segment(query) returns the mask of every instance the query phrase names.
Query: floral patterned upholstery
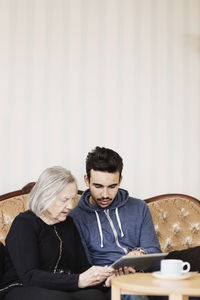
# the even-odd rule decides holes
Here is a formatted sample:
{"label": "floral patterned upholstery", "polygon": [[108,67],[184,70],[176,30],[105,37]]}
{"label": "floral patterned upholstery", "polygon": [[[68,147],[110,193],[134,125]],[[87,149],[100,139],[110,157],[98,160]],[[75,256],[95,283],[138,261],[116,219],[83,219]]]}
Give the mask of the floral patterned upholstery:
{"label": "floral patterned upholstery", "polygon": [[[30,191],[34,185],[36,183],[32,182],[23,187],[22,190],[19,190],[5,194],[0,196],[0,240],[4,245],[5,243],[5,239],[13,220],[20,212],[24,212],[27,208],[27,199]],[[75,206],[80,198],[80,195],[77,194],[77,195],[75,202]]]}
{"label": "floral patterned upholstery", "polygon": [[2,200],[0,203],[0,241],[4,243],[5,243],[5,239],[7,234],[9,230],[13,220],[19,213],[24,211],[27,209],[26,204],[27,196],[28,194],[24,195],[23,195],[10,198],[6,200]]}
{"label": "floral patterned upholstery", "polygon": [[200,202],[196,199],[192,197],[186,195],[176,194],[169,194],[165,195],[161,195],[145,201],[148,203],[151,212],[156,232],[163,252],[170,252],[176,250],[186,249],[200,245]]}
{"label": "floral patterned upholstery", "polygon": [[[148,204],[152,214],[154,224],[159,241],[163,252],[167,252],[194,247],[200,245],[200,202],[196,199],[190,196],[179,194],[166,194],[143,200]],[[35,183],[30,183],[21,190],[0,196],[0,241],[5,243],[5,239],[14,217],[27,209],[26,203],[28,194]],[[80,194],[77,194],[76,204],[80,198]]]}

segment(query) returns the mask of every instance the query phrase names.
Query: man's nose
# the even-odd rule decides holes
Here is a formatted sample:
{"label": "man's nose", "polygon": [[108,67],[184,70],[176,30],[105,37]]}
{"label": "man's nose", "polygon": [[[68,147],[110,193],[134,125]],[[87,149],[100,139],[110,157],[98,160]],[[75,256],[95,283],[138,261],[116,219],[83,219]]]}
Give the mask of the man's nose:
{"label": "man's nose", "polygon": [[109,197],[108,196],[108,192],[107,188],[104,188],[103,191],[103,195],[101,195],[105,198]]}

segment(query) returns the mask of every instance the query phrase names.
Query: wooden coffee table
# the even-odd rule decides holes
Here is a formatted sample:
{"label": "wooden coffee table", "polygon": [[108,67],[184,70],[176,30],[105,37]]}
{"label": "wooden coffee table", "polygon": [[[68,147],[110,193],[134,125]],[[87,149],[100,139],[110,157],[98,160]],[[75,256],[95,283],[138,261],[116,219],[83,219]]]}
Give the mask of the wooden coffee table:
{"label": "wooden coffee table", "polygon": [[169,296],[169,300],[187,300],[189,296],[200,296],[200,273],[191,273],[191,277],[185,279],[179,280],[156,279],[151,273],[137,273],[133,274],[119,276],[112,279],[111,294],[111,300],[120,300],[122,294],[148,295],[165,295]]}

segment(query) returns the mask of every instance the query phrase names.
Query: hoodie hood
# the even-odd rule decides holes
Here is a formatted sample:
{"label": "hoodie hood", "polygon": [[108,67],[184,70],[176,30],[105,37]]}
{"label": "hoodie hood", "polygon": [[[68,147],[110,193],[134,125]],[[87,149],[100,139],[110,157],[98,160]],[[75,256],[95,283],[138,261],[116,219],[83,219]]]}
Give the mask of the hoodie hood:
{"label": "hoodie hood", "polygon": [[[78,206],[82,209],[88,212],[97,212],[104,211],[106,208],[104,209],[100,207],[91,205],[89,202],[89,197],[91,196],[90,189],[87,189],[82,195],[78,203]],[[129,198],[129,195],[127,191],[123,189],[120,188],[114,200],[110,206],[108,208],[110,210],[115,210],[115,209],[125,205],[127,202]]]}
{"label": "hoodie hood", "polygon": [[121,246],[118,239],[118,235],[116,229],[110,216],[111,215],[113,211],[116,216],[117,223],[120,230],[120,236],[123,237],[124,235],[121,222],[118,211],[118,207],[119,208],[125,205],[129,199],[129,195],[127,191],[122,189],[119,189],[117,194],[114,200],[111,205],[107,208],[103,208],[96,206],[91,205],[89,201],[89,197],[91,196],[90,190],[88,188],[83,194],[81,198],[78,203],[79,208],[87,212],[87,213],[91,213],[95,214],[96,220],[98,226],[98,230],[100,238],[100,247],[103,248],[104,246],[104,239],[101,220],[100,216],[102,213],[106,215],[106,217],[110,224],[110,226],[113,232],[117,246],[123,250],[124,254],[127,254],[127,250],[126,248]]}
{"label": "hoodie hood", "polygon": [[126,190],[119,189],[115,199],[111,205],[106,209],[100,207],[94,206],[89,203],[90,191],[88,188],[82,195],[77,205],[70,213],[79,231],[89,262],[92,264],[104,266],[105,265],[111,265],[113,262],[134,249],[140,248],[149,253],[161,252],[153,224],[153,223],[149,208],[144,201],[132,197],[131,198]]}

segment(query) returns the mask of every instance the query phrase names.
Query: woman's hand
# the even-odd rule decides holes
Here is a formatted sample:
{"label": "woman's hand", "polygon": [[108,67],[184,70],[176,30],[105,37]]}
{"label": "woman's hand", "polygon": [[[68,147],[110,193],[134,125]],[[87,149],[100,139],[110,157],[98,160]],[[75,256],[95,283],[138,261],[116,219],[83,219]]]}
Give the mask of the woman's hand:
{"label": "woman's hand", "polygon": [[124,268],[120,268],[116,270],[115,269],[115,273],[107,278],[105,282],[105,286],[108,287],[112,286],[111,285],[111,282],[112,278],[117,276],[130,274],[134,274],[136,272],[134,268],[130,267],[122,267]]}
{"label": "woman's hand", "polygon": [[78,287],[80,288],[84,288],[90,286],[94,286],[99,284],[109,277],[115,273],[115,271],[112,267],[104,266],[105,267],[99,266],[93,266],[87,270],[79,275]]}

